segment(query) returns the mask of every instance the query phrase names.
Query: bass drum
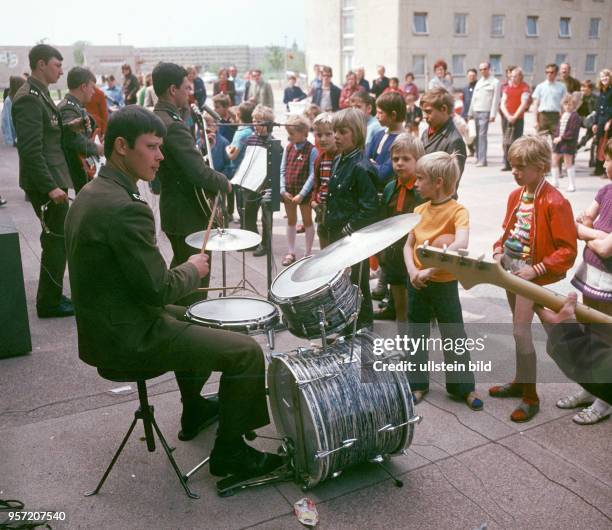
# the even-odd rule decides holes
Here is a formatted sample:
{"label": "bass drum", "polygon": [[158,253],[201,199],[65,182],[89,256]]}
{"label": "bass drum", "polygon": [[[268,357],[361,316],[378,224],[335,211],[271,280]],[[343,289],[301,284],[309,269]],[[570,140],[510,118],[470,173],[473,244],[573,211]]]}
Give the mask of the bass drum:
{"label": "bass drum", "polygon": [[374,340],[381,338],[371,332],[359,332],[355,338],[352,363],[350,340],[339,340],[325,350],[319,349],[299,350],[295,352],[273,355],[268,370],[268,380],[271,408],[277,430],[289,441],[297,478],[304,488],[310,488],[355,464],[400,453],[411,444],[415,425],[421,418],[415,415],[410,387],[405,372],[372,370],[373,362],[385,359],[373,354]]}

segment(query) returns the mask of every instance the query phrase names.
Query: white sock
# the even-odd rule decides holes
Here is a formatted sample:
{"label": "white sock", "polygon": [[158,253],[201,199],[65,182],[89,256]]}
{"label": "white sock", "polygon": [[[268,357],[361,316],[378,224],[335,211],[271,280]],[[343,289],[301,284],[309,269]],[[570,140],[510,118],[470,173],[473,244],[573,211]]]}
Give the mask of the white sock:
{"label": "white sock", "polygon": [[571,167],[567,168],[567,174],[569,182],[568,185],[568,191],[573,191],[576,189],[575,186],[575,180],[576,172],[575,165]]}
{"label": "white sock", "polygon": [[286,230],[288,245],[288,253],[291,254],[295,254],[296,232],[296,225],[287,225],[287,232]]}
{"label": "white sock", "polygon": [[607,403],[604,401],[600,399],[596,399],[592,405],[591,404],[591,408],[601,415],[604,415],[608,413],[612,407]]}
{"label": "white sock", "polygon": [[305,233],[305,255],[308,256],[312,254],[312,248],[314,240],[315,234],[315,229],[314,225],[304,227]]}
{"label": "white sock", "polygon": [[555,187],[559,187],[559,168],[557,167],[551,167],[551,170],[552,182]]}

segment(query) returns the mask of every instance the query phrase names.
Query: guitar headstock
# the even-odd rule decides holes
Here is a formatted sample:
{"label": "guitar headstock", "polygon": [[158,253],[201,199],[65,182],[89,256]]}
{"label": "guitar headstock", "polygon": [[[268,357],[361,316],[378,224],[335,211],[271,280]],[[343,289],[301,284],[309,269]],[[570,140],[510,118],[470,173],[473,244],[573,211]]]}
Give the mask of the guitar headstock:
{"label": "guitar headstock", "polygon": [[482,283],[498,284],[505,272],[499,264],[494,260],[490,258],[486,258],[484,254],[477,257],[470,257],[468,251],[464,249],[455,250],[448,250],[446,244],[443,248],[433,247],[428,245],[428,240],[423,245],[419,245],[415,251],[419,260],[425,267],[432,267],[442,269],[454,275],[465,289],[469,289],[475,285]]}

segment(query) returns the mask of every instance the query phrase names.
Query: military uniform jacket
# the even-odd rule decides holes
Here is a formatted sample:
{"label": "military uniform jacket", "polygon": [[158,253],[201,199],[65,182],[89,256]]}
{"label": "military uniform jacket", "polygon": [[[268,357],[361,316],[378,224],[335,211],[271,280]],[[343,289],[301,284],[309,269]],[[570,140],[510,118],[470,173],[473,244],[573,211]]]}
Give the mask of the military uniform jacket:
{"label": "military uniform jacket", "polygon": [[173,339],[186,324],[174,320],[163,310],[163,306],[184,296],[198,287],[200,280],[196,267],[187,262],[169,271],[157,245],[153,212],[140,196],[133,180],[108,164],[101,168],[98,177],[81,190],[68,213],[65,226],[65,234],[72,299],[75,306],[80,358],[86,363],[101,367],[142,367],[151,356],[163,354]]}
{"label": "military uniform jacket", "polygon": [[19,154],[19,183],[21,188],[28,191],[36,191],[45,195],[55,188],[69,188],[73,186],[62,146],[62,129],[60,112],[52,100],[48,90],[45,86],[31,76],[18,90],[13,101],[12,116],[17,135],[17,146]]}
{"label": "military uniform jacket", "polygon": [[166,126],[167,132],[162,148],[164,159],[161,163],[158,173],[161,183],[160,212],[162,230],[168,234],[185,235],[205,229],[209,215],[209,209],[201,206],[203,199],[201,189],[211,193],[213,198],[217,191],[227,192],[228,180],[224,175],[213,170],[205,164],[201,153],[198,149],[189,128],[182,119],[177,108],[172,104],[159,100],[154,109],[155,114],[159,116]]}
{"label": "military uniform jacket", "polygon": [[[63,126],[63,145],[71,175],[80,175],[85,179],[85,172],[79,156],[86,157],[97,156],[97,147],[95,141],[91,138],[95,125],[95,121],[89,115],[78,99],[68,93],[58,105]],[[79,121],[81,121],[81,131],[76,131],[74,126],[67,126],[72,122]]]}

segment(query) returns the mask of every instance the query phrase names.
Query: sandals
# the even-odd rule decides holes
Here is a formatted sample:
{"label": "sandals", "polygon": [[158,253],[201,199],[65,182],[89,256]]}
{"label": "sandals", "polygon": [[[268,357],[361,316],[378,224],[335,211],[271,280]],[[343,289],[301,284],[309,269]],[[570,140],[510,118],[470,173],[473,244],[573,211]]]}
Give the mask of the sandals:
{"label": "sandals", "polygon": [[288,266],[292,264],[296,261],[296,257],[295,254],[288,253],[285,257],[284,257],[282,262],[282,266]]}
{"label": "sandals", "polygon": [[423,401],[424,397],[426,396],[429,391],[428,389],[426,390],[416,390],[412,392],[412,396],[413,402],[416,405]]}
{"label": "sandals", "polygon": [[492,397],[501,398],[522,397],[522,388],[521,384],[517,383],[506,383],[508,384],[494,386],[489,389],[489,395]]}
{"label": "sandals", "polygon": [[510,419],[514,422],[521,423],[529,421],[539,412],[539,402],[531,403],[526,402],[522,401],[516,409],[512,413]]}
{"label": "sandals", "polygon": [[572,420],[576,423],[582,425],[592,425],[597,423],[609,417],[612,412],[612,407],[608,407],[607,411],[600,413],[595,407],[591,406],[584,409],[573,416]]}
{"label": "sandals", "polygon": [[565,397],[558,400],[556,404],[557,407],[563,409],[571,409],[583,406],[591,405],[594,401],[594,397],[590,393],[585,390],[581,390],[576,394]]}
{"label": "sandals", "polygon": [[484,404],[481,398],[474,392],[469,392],[464,398],[465,401],[469,408],[474,411],[478,411],[483,410]]}

